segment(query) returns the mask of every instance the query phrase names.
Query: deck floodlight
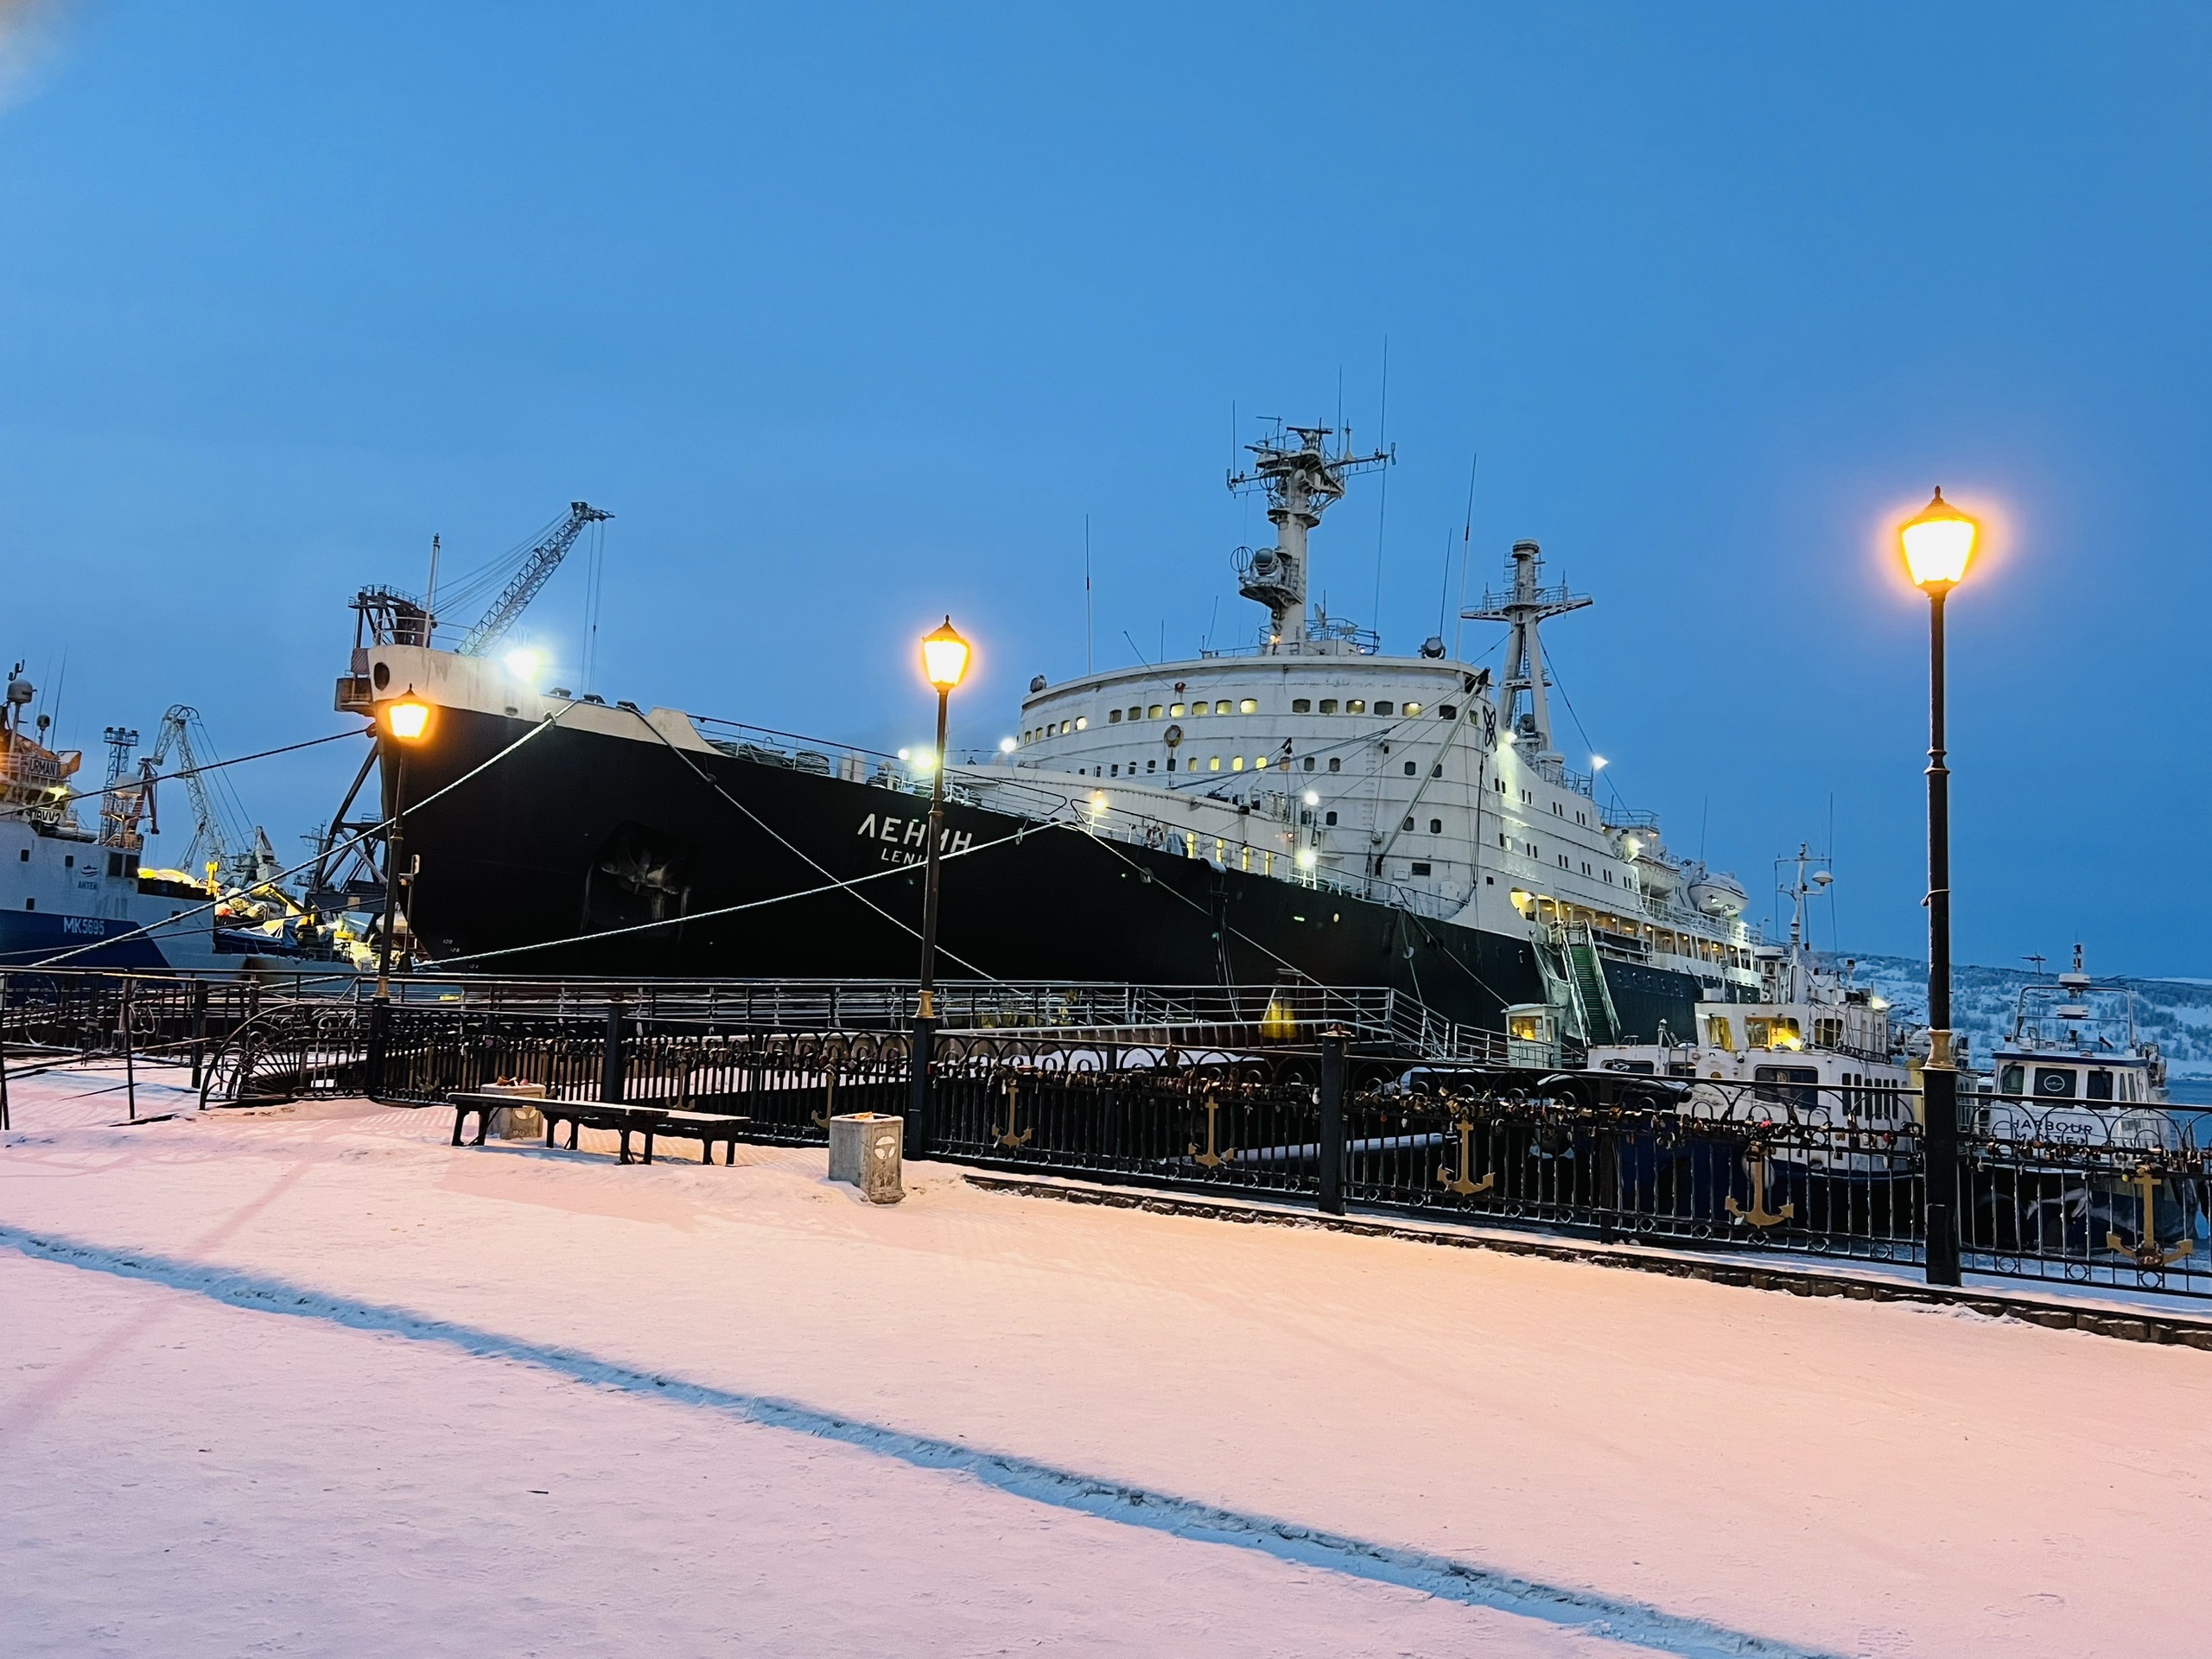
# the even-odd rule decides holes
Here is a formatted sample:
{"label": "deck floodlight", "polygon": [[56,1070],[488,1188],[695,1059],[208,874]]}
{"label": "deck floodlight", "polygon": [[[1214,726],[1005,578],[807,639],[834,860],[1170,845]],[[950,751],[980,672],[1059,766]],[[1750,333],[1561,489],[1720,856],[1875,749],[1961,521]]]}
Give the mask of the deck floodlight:
{"label": "deck floodlight", "polygon": [[940,692],[950,692],[961,683],[969,660],[970,645],[952,626],[948,615],[941,626],[926,635],[921,642],[925,676],[929,683]]}
{"label": "deck floodlight", "polygon": [[383,716],[386,728],[394,738],[407,743],[420,742],[427,734],[431,720],[431,707],[415,697],[410,691],[409,695],[385,706]]}
{"label": "deck floodlight", "polygon": [[1962,580],[1977,539],[1978,524],[1943,499],[1939,486],[1928,508],[1900,527],[1900,540],[1912,582],[1925,591],[1947,591]]}

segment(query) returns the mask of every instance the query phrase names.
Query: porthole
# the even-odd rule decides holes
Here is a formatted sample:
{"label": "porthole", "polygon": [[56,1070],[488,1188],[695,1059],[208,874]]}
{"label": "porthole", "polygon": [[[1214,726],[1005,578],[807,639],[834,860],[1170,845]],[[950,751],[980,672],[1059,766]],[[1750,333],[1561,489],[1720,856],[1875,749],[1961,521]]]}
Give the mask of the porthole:
{"label": "porthole", "polygon": [[1379,715],[1390,715],[1393,712],[1393,702],[1389,700],[1378,700],[1375,705],[1375,712]]}
{"label": "porthole", "polygon": [[1437,709],[1439,717],[1449,720],[1457,719],[1457,706],[1448,703],[1440,704]]}
{"label": "porthole", "polygon": [[1226,715],[1231,712],[1232,705],[1230,700],[1224,699],[1217,702],[1214,706],[1214,711],[1217,715]]}
{"label": "porthole", "polygon": [[1403,821],[1402,828],[1402,832],[1413,832],[1414,826],[1414,819],[1408,816]]}
{"label": "porthole", "polygon": [[1133,722],[1139,721],[1142,718],[1142,710],[1141,707],[1132,707],[1128,711],[1127,718]]}
{"label": "porthole", "polygon": [[1209,759],[1208,771],[1218,772],[1222,768],[1222,760],[1220,756],[1213,756]]}
{"label": "porthole", "polygon": [[1088,721],[1087,717],[1078,717],[1074,723],[1076,730],[1080,731],[1087,729]]}
{"label": "porthole", "polygon": [[1337,713],[1339,706],[1338,699],[1322,699],[1319,705],[1319,712],[1324,715],[1330,715]]}
{"label": "porthole", "polygon": [[1170,718],[1183,718],[1185,713],[1185,708],[1183,703],[1178,702],[1169,706],[1168,715]]}
{"label": "porthole", "polygon": [[1312,756],[1307,756],[1303,759],[1302,766],[1303,771],[1311,772],[1315,770],[1315,758]]}
{"label": "porthole", "polygon": [[1243,756],[1232,757],[1230,769],[1235,772],[1242,772],[1246,765]]}
{"label": "porthole", "polygon": [[1402,713],[1408,717],[1417,716],[1421,713],[1422,705],[1416,702],[1408,702],[1402,705]]}
{"label": "porthole", "polygon": [[1404,775],[1410,777],[1416,775],[1416,763],[1409,760],[1403,763],[1403,768]]}
{"label": "porthole", "polygon": [[1259,703],[1255,698],[1246,698],[1242,700],[1238,705],[1239,713],[1249,715],[1259,712]]}
{"label": "porthole", "polygon": [[1121,723],[1123,717],[1122,710],[1117,708],[1109,711],[1109,724]]}
{"label": "porthole", "polygon": [[1341,772],[1341,757],[1330,757],[1328,764],[1328,770],[1332,772]]}
{"label": "porthole", "polygon": [[1433,835],[1440,835],[1443,831],[1443,825],[1440,818],[1432,818],[1429,823],[1429,833]]}
{"label": "porthole", "polygon": [[1345,703],[1345,713],[1357,715],[1366,712],[1366,704],[1364,699],[1348,699]]}
{"label": "porthole", "polygon": [[390,683],[391,675],[389,665],[385,662],[378,661],[374,665],[372,677],[375,688],[379,690],[386,689]]}
{"label": "porthole", "polygon": [[1147,717],[1150,719],[1159,719],[1163,717],[1163,709],[1161,705],[1154,704],[1149,706]]}
{"label": "porthole", "polygon": [[1334,828],[1338,823],[1338,813],[1334,810],[1329,810],[1325,815],[1325,825]]}
{"label": "porthole", "polygon": [[1292,702],[1291,708],[1294,714],[1307,714],[1312,712],[1313,707],[1312,700],[1307,698],[1294,698]]}

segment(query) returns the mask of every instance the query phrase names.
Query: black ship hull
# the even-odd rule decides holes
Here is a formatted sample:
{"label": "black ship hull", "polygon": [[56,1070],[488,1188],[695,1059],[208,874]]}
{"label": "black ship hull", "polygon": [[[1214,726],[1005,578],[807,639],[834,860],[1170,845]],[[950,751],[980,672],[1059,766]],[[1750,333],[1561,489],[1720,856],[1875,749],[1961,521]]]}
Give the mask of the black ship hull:
{"label": "black ship hull", "polygon": [[[762,760],[675,747],[645,733],[635,740],[551,726],[444,796],[439,792],[530,733],[530,722],[448,707],[404,757],[385,739],[386,812],[404,790],[407,861],[420,861],[406,906],[422,952],[433,961],[484,974],[912,979],[916,973],[928,801],[914,794]],[[940,976],[1181,984],[1270,984],[1288,969],[1327,984],[1395,988],[1451,1019],[1498,1030],[1506,1005],[1544,1001],[1544,981],[1529,941],[1421,917],[1395,906],[1236,869],[959,802],[946,803]],[[1689,1031],[1694,979],[1645,967],[1627,976],[1607,966],[1624,1026]]]}

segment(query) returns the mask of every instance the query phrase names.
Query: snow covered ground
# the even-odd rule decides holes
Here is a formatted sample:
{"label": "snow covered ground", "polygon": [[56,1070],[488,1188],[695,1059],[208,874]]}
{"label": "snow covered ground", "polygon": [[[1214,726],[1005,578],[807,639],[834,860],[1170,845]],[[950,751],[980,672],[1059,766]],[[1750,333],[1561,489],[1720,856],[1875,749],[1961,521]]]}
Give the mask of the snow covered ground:
{"label": "snow covered ground", "polygon": [[[2212,1521],[2212,1357],[1906,1306],[1811,1300],[1417,1243],[1077,1206],[976,1191],[946,1166],[909,1166],[909,1200],[881,1210],[821,1180],[822,1154],[748,1147],[734,1168],[445,1143],[450,1117],[348,1102],[125,1126],[113,1074],[19,1079],[0,1167],[0,1622],[12,1654],[994,1654],[1019,1651],[1262,1654],[2129,1655],[2211,1647],[2202,1597]],[[143,1084],[141,1114],[188,1102]]]}

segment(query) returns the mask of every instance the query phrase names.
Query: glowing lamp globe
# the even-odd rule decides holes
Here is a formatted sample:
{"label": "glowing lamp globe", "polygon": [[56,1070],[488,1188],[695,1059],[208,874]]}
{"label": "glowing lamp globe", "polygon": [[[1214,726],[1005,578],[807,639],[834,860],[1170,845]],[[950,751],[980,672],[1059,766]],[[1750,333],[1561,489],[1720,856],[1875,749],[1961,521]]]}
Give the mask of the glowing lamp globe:
{"label": "glowing lamp globe", "polygon": [[943,626],[925,636],[921,642],[925,677],[933,688],[946,693],[957,687],[964,676],[971,652],[968,642],[953,629],[948,615]]}
{"label": "glowing lamp globe", "polygon": [[1912,582],[1927,591],[1946,591],[1961,582],[1974,550],[1978,531],[1976,522],[1945,501],[1938,486],[1929,506],[1901,527],[1899,535]]}
{"label": "glowing lamp globe", "polygon": [[431,709],[428,704],[410,696],[388,703],[383,712],[385,728],[395,739],[410,743],[420,741],[426,734],[431,721]]}

